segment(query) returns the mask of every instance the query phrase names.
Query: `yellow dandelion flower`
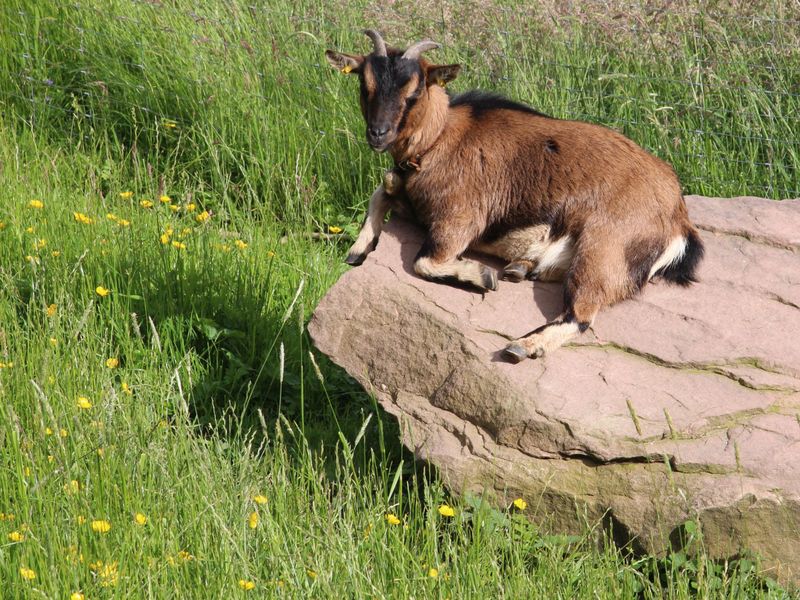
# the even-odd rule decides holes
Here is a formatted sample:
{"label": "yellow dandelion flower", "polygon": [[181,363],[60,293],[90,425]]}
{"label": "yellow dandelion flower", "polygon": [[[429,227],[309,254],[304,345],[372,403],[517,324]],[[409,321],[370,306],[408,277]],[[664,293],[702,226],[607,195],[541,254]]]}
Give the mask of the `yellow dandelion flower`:
{"label": "yellow dandelion flower", "polygon": [[55,258],[59,257],[61,255],[61,251],[57,250],[55,250],[51,252],[51,256]]}
{"label": "yellow dandelion flower", "polygon": [[43,238],[40,238],[34,242],[34,248],[37,250],[43,249],[47,244],[47,240]]}
{"label": "yellow dandelion flower", "polygon": [[170,210],[174,213],[176,213],[180,210],[180,206],[179,205],[171,204],[169,206]]}
{"label": "yellow dandelion flower", "polygon": [[75,494],[79,492],[80,488],[80,483],[76,480],[71,480],[70,482],[65,484],[64,487],[65,492],[69,494]]}
{"label": "yellow dandelion flower", "polygon": [[238,585],[241,589],[245,591],[249,591],[255,588],[255,583],[252,581],[243,579],[239,579],[238,581]]}
{"label": "yellow dandelion flower", "polygon": [[131,223],[129,220],[123,219],[119,219],[117,222],[117,224],[121,227],[129,227]]}
{"label": "yellow dandelion flower", "polygon": [[8,538],[11,542],[15,542],[18,543],[24,541],[25,537],[24,534],[19,531],[14,530],[16,531],[13,531],[8,534]]}
{"label": "yellow dandelion flower", "polygon": [[34,227],[30,226],[25,229],[26,233],[33,234],[35,230]]}
{"label": "yellow dandelion flower", "polygon": [[122,390],[126,395],[131,396],[133,393],[132,389],[129,386],[126,382],[122,382],[121,386]]}
{"label": "yellow dandelion flower", "polygon": [[268,251],[267,253],[267,257],[271,258],[275,257],[275,253],[272,251]]}
{"label": "yellow dandelion flower", "polygon": [[385,518],[386,522],[391,525],[398,525],[402,522],[401,521],[397,516],[392,513],[386,513]]}
{"label": "yellow dandelion flower", "polygon": [[54,456],[52,455],[47,455],[47,459],[49,463],[53,463],[55,460]]}
{"label": "yellow dandelion flower", "polygon": [[0,362],[0,369],[8,368],[12,368],[14,364],[13,362],[9,362],[5,363],[6,362]]}
{"label": "yellow dandelion flower", "polygon": [[174,129],[177,127],[177,123],[175,121],[171,120],[164,120],[162,124],[165,128],[170,129]]}
{"label": "yellow dandelion flower", "polygon": [[53,435],[53,431],[50,427],[46,427],[45,430],[45,435],[48,436],[49,436]]}
{"label": "yellow dandelion flower", "polygon": [[88,398],[84,396],[80,396],[77,400],[77,406],[82,409],[87,410],[92,408],[92,404],[91,402]]}
{"label": "yellow dandelion flower", "polygon": [[87,215],[83,213],[79,212],[73,212],[73,216],[75,221],[79,223],[88,225],[94,223],[94,219]]}
{"label": "yellow dandelion flower", "polygon": [[119,359],[115,357],[109,357],[105,362],[106,367],[110,369],[113,369],[118,367],[119,363]]}
{"label": "yellow dandelion flower", "polygon": [[84,562],[84,557],[82,553],[78,549],[77,545],[70,545],[67,549],[66,555],[65,556],[68,562],[75,564],[79,562],[82,563]]}
{"label": "yellow dandelion flower", "polygon": [[428,571],[428,577],[433,578],[437,578],[439,574],[439,573],[438,569],[434,568],[430,568]]}
{"label": "yellow dandelion flower", "polygon": [[107,213],[106,217],[110,220],[115,222],[118,221],[118,217],[112,213]]}
{"label": "yellow dandelion flower", "polygon": [[456,514],[453,508],[446,504],[443,504],[438,507],[438,511],[441,516],[446,517],[452,517]]}
{"label": "yellow dandelion flower", "polygon": [[57,305],[53,303],[48,306],[46,310],[46,314],[48,317],[52,317],[56,314],[57,310]]}
{"label": "yellow dandelion flower", "polygon": [[167,195],[161,195],[159,199],[161,203],[167,204],[171,203],[171,198]]}
{"label": "yellow dandelion flower", "polygon": [[162,245],[166,245],[170,243],[170,237],[167,233],[163,233],[159,238]]}
{"label": "yellow dandelion flower", "polygon": [[134,195],[132,191],[124,191],[126,192],[121,192],[119,193],[119,197],[124,200],[127,200],[133,197],[133,195]]}
{"label": "yellow dandelion flower", "polygon": [[148,520],[146,516],[142,513],[138,512],[134,515],[134,520],[137,525],[142,526],[146,525],[146,524]]}
{"label": "yellow dandelion flower", "polygon": [[253,511],[248,517],[248,526],[252,529],[253,529],[257,528],[259,520],[259,516],[257,512]]}
{"label": "yellow dandelion flower", "polygon": [[78,591],[74,592],[70,595],[70,600],[85,600],[85,595],[82,593]]}
{"label": "yellow dandelion flower", "polygon": [[189,553],[189,552],[185,550],[182,550],[177,553],[177,558],[185,562],[188,562],[194,559],[194,556]]}
{"label": "yellow dandelion flower", "polygon": [[204,223],[209,220],[211,216],[209,212],[204,210],[200,213],[196,215],[195,216],[195,220],[199,223]]}
{"label": "yellow dandelion flower", "polygon": [[317,572],[311,569],[306,569],[306,572],[309,578],[310,577],[312,579],[316,579],[317,577]]}
{"label": "yellow dandelion flower", "polygon": [[6,228],[6,223],[2,221],[0,221],[0,230],[2,230]]}
{"label": "yellow dandelion flower", "polygon": [[39,258],[31,255],[26,255],[26,260],[30,262],[35,264],[39,264],[40,262]]}
{"label": "yellow dandelion flower", "polygon": [[254,502],[260,505],[265,505],[268,501],[267,497],[259,494],[254,496],[253,499]]}
{"label": "yellow dandelion flower", "polygon": [[175,248],[179,250],[183,250],[186,249],[186,244],[182,242],[176,240],[171,242],[171,245]]}
{"label": "yellow dandelion flower", "polygon": [[185,205],[185,210],[188,212],[194,212],[196,209],[196,204],[194,203],[189,203]]}
{"label": "yellow dandelion flower", "polygon": [[330,226],[328,229],[329,233],[334,234],[338,234],[342,232],[342,228],[337,226]]}
{"label": "yellow dandelion flower", "polygon": [[44,208],[44,204],[41,200],[35,199],[34,199],[29,202],[29,207],[37,209],[42,209]]}
{"label": "yellow dandelion flower", "polygon": [[518,498],[513,501],[513,505],[518,509],[521,510],[525,510],[527,506],[527,502],[522,498]]}
{"label": "yellow dandelion flower", "polygon": [[152,201],[145,199],[139,201],[139,203],[142,208],[152,208],[154,204],[153,203]]}
{"label": "yellow dandelion flower", "polygon": [[68,432],[65,428],[60,428],[59,433],[60,437],[64,438],[68,437],[69,433]]}
{"label": "yellow dandelion flower", "polygon": [[104,457],[105,453],[105,449],[103,447],[99,447],[96,451],[97,455],[101,458]]}
{"label": "yellow dandelion flower", "polygon": [[93,520],[91,523],[91,529],[96,532],[103,534],[108,533],[111,529],[111,523],[106,520]]}
{"label": "yellow dandelion flower", "polygon": [[90,569],[95,573],[102,587],[107,587],[116,585],[119,576],[117,569],[118,564],[117,561],[110,563],[105,563],[99,560],[89,565]]}
{"label": "yellow dandelion flower", "polygon": [[26,580],[32,580],[36,578],[36,574],[34,570],[29,568],[24,567],[20,567],[19,572],[21,577]]}
{"label": "yellow dandelion flower", "polygon": [[97,294],[98,295],[102,297],[107,297],[110,293],[112,291],[102,286],[97,286],[95,290]]}
{"label": "yellow dandelion flower", "polygon": [[77,515],[76,517],[76,521],[78,525],[82,525],[85,524],[86,520],[86,518],[82,515]]}
{"label": "yellow dandelion flower", "polygon": [[53,347],[57,346],[58,342],[57,338],[51,337],[49,338],[49,342]]}
{"label": "yellow dandelion flower", "polygon": [[235,245],[239,250],[243,250],[247,248],[248,244],[245,242],[241,240],[235,240]]}

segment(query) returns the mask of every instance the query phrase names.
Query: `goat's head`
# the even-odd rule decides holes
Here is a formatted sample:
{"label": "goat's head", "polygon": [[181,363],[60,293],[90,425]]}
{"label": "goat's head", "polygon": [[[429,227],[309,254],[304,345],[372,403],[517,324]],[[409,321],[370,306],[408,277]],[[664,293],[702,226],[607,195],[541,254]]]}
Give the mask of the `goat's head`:
{"label": "goat's head", "polygon": [[427,40],[417,42],[404,51],[387,47],[380,34],[373,30],[364,31],[372,39],[375,49],[368,55],[351,55],[328,50],[326,56],[330,64],[344,73],[353,73],[359,76],[361,90],[360,97],[361,109],[366,122],[366,137],[369,144],[374,150],[381,152],[390,147],[407,123],[410,115],[416,110],[420,110],[420,100],[426,96],[430,85],[443,85],[455,78],[461,65],[432,65],[420,56],[422,52],[439,47],[437,43]]}

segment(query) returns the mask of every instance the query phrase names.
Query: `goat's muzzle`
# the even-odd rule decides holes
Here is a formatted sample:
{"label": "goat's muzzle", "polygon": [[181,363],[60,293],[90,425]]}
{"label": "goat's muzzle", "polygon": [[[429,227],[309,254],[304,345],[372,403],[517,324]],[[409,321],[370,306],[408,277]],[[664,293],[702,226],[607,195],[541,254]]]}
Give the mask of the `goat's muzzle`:
{"label": "goat's muzzle", "polygon": [[366,133],[367,142],[374,151],[381,152],[385,151],[394,139],[395,136],[390,132],[390,128],[387,126],[368,126]]}

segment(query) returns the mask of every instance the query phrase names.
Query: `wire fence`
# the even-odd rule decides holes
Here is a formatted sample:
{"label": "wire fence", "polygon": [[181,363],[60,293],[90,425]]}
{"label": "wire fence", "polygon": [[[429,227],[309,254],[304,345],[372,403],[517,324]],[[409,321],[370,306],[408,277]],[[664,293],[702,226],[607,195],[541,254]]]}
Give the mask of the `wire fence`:
{"label": "wire fence", "polygon": [[[620,130],[675,164],[687,190],[713,194],[721,187],[704,174],[703,164],[723,165],[722,178],[735,179],[727,189],[771,197],[800,197],[800,134],[796,112],[800,107],[800,8],[774,3],[739,14],[734,9],[683,5],[673,11],[670,4],[586,2],[587,10],[556,10],[519,15],[520,9],[472,4],[461,13],[425,5],[400,4],[362,10],[364,23],[380,22],[380,28],[403,40],[428,34],[445,44],[445,52],[469,63],[479,83],[524,97],[527,90],[548,101],[556,116],[594,121]],[[53,111],[67,118],[81,117],[89,126],[80,131],[84,137],[108,109],[108,84],[94,66],[90,48],[113,43],[102,23],[109,19],[146,34],[132,45],[134,52],[119,61],[129,75],[114,82],[114,111],[146,115],[152,123],[179,123],[183,114],[170,112],[170,105],[137,100],[146,97],[149,65],[146,58],[155,33],[163,36],[165,53],[172,35],[189,35],[194,55],[193,85],[207,90],[220,52],[250,58],[259,66],[269,65],[276,43],[299,35],[314,46],[314,52],[280,52],[284,70],[324,71],[318,47],[358,39],[354,24],[330,18],[332,13],[316,14],[313,8],[251,4],[236,5],[207,2],[194,9],[148,0],[132,0],[102,8],[93,3],[73,2],[61,8],[66,20],[58,25],[70,34],[53,40],[29,23],[39,17],[26,9],[7,14],[3,35],[18,37],[16,47],[28,49],[12,61],[11,85],[0,91],[0,100],[15,105],[17,117],[33,128]],[[262,84],[238,88],[235,94],[254,102],[271,103],[275,96]],[[257,67],[253,75],[262,80],[275,77],[275,70]],[[306,105],[320,113],[328,112],[329,106],[305,99]],[[616,57],[617,49],[627,47],[624,60]],[[323,86],[312,80],[321,94]]]}

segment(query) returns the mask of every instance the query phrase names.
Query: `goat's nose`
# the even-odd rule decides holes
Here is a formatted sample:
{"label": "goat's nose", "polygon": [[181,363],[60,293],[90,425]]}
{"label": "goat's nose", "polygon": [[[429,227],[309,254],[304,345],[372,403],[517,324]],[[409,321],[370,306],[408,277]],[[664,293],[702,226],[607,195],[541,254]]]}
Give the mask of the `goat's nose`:
{"label": "goat's nose", "polygon": [[381,138],[387,134],[389,129],[388,126],[372,126],[368,128],[368,132],[369,136],[375,139]]}

